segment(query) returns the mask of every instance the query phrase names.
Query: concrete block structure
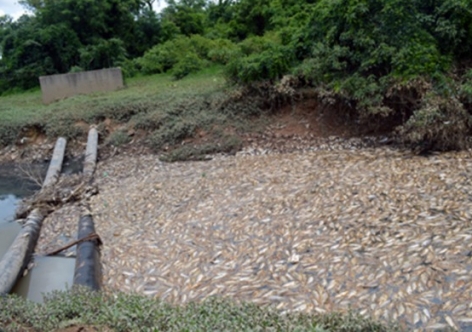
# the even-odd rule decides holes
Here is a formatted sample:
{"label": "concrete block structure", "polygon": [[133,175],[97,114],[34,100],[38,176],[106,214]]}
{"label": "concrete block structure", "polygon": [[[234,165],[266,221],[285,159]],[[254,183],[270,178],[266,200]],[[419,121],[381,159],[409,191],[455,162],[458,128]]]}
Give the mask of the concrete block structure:
{"label": "concrete block structure", "polygon": [[72,73],[46,76],[42,76],[39,78],[42,94],[43,102],[46,104],[65,98],[81,94],[87,94],[97,92],[113,91],[123,87],[123,80],[121,68],[111,68],[106,69]]}

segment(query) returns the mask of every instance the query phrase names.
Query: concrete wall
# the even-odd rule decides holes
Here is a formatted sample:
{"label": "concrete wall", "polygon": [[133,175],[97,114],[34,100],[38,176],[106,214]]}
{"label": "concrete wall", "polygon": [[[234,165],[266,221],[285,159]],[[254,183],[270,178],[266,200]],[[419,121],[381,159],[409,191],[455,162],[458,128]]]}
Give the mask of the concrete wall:
{"label": "concrete wall", "polygon": [[122,73],[120,68],[109,68],[111,69],[106,69],[82,72],[47,76],[42,76],[39,78],[43,98],[43,102],[47,104],[60,99],[80,94],[86,94],[96,92],[112,91],[123,87],[123,82]]}

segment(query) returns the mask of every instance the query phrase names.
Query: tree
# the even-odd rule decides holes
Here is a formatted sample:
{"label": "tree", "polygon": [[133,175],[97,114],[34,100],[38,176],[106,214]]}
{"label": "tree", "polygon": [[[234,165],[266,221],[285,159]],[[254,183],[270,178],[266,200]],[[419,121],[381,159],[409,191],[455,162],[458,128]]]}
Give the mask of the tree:
{"label": "tree", "polygon": [[133,33],[127,36],[126,42],[128,55],[132,58],[141,56],[149,49],[163,40],[163,29],[158,14],[151,9],[146,7],[140,10],[139,16],[135,18]]}
{"label": "tree", "polygon": [[187,36],[194,34],[203,34],[205,26],[204,27],[205,19],[205,9],[207,4],[205,0],[182,0],[178,1],[174,0],[167,0],[168,5],[163,11],[162,16],[163,24],[169,25],[170,24],[165,22],[167,21],[176,26],[181,33]]}
{"label": "tree", "polygon": [[273,14],[270,6],[271,0],[239,0],[234,7],[234,17],[230,23],[237,37],[242,40],[252,35],[262,36],[265,32],[271,28],[271,18]]}
{"label": "tree", "polygon": [[8,16],[0,17],[0,51],[2,55],[0,62],[0,92],[11,87],[29,88],[36,85],[38,76],[43,75],[68,72],[72,67],[79,67],[85,70],[102,68],[119,65],[129,56],[134,57],[140,56],[147,50],[160,41],[161,35],[161,27],[158,15],[152,11],[153,0],[103,0],[99,1],[87,0],[22,0],[21,3],[33,12],[33,16],[24,16],[15,22]]}

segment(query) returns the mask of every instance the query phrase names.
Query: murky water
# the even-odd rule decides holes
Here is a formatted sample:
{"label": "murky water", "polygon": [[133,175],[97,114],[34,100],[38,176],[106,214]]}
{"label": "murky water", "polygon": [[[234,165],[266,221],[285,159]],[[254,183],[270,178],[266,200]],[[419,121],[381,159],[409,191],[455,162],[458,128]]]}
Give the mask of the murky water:
{"label": "murky water", "polygon": [[75,158],[65,157],[64,162],[63,160],[62,174],[70,175],[71,174],[76,174],[81,173],[83,169],[83,165],[85,157],[86,156],[80,156],[82,157]]}
{"label": "murky water", "polygon": [[0,165],[0,224],[13,221],[17,207],[21,199],[31,195],[36,191],[40,189],[40,183],[46,172],[47,168],[47,164],[26,165],[10,164]]}
{"label": "murky water", "polygon": [[7,223],[0,223],[0,259],[2,258],[9,248],[13,242],[19,232],[21,228],[20,224],[19,224],[15,222],[9,222]]}
{"label": "murky water", "polygon": [[[45,177],[47,171],[48,163],[39,163],[30,165],[12,164],[6,164],[0,165],[0,224],[3,223],[13,221],[17,207],[22,199],[31,195],[40,189],[40,185]],[[80,173],[83,166],[83,157],[75,159],[67,158],[64,160],[62,173],[67,175]]]}
{"label": "murky water", "polygon": [[19,198],[13,195],[6,195],[4,196],[0,196],[0,223],[8,222],[12,220],[15,214],[16,209]]}
{"label": "murky water", "polygon": [[70,289],[73,284],[73,280],[75,265],[75,258],[53,257],[34,257],[34,267],[25,277],[21,278],[13,290],[13,293],[17,294],[35,302],[42,303],[45,295],[53,291],[64,290]]}
{"label": "murky water", "polygon": [[38,179],[45,174],[47,165],[41,164],[37,164],[32,166],[9,164],[0,165],[0,259],[5,254],[22,227],[14,221],[17,207],[23,198],[31,195],[41,187],[32,178],[37,177]]}
{"label": "murky water", "polygon": [[[38,191],[47,171],[48,163],[30,165],[6,164],[0,165],[0,260],[11,245],[21,229],[21,225],[14,221],[17,208],[22,199],[31,195]],[[72,287],[75,264],[75,258],[55,257],[35,257],[34,262],[34,267],[25,277],[21,278],[15,287],[13,292],[25,297],[32,301],[39,302],[43,302],[43,294],[58,290],[65,290]],[[62,174],[72,174],[79,173],[82,169],[83,158],[81,159],[65,159]]]}

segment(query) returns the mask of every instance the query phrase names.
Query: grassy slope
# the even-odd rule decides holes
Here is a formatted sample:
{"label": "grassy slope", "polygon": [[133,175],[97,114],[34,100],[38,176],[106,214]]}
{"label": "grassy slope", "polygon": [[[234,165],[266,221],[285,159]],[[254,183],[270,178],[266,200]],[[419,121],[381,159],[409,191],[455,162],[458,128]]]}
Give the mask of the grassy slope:
{"label": "grassy slope", "polygon": [[[224,146],[219,150],[231,149],[239,145],[238,140],[224,132],[228,125],[235,129],[247,128],[251,122],[234,113],[221,111],[220,106],[225,99],[225,81],[221,72],[221,68],[213,67],[179,81],[173,80],[170,75],[158,75],[129,79],[126,88],[115,92],[72,97],[49,105],[42,105],[41,100],[41,92],[37,90],[9,96],[0,97],[0,146],[13,144],[32,131],[52,138],[64,136],[70,139],[82,137],[86,134],[87,124],[97,124],[102,137],[108,137],[108,142],[118,145],[129,141],[128,130],[141,130],[147,133],[146,143],[157,151],[165,146],[180,143],[183,139],[192,137],[198,130],[208,132],[222,141]],[[215,152],[215,146],[203,144],[200,152]],[[179,151],[184,154],[191,157],[192,151]],[[113,130],[108,125],[111,121]]]}

